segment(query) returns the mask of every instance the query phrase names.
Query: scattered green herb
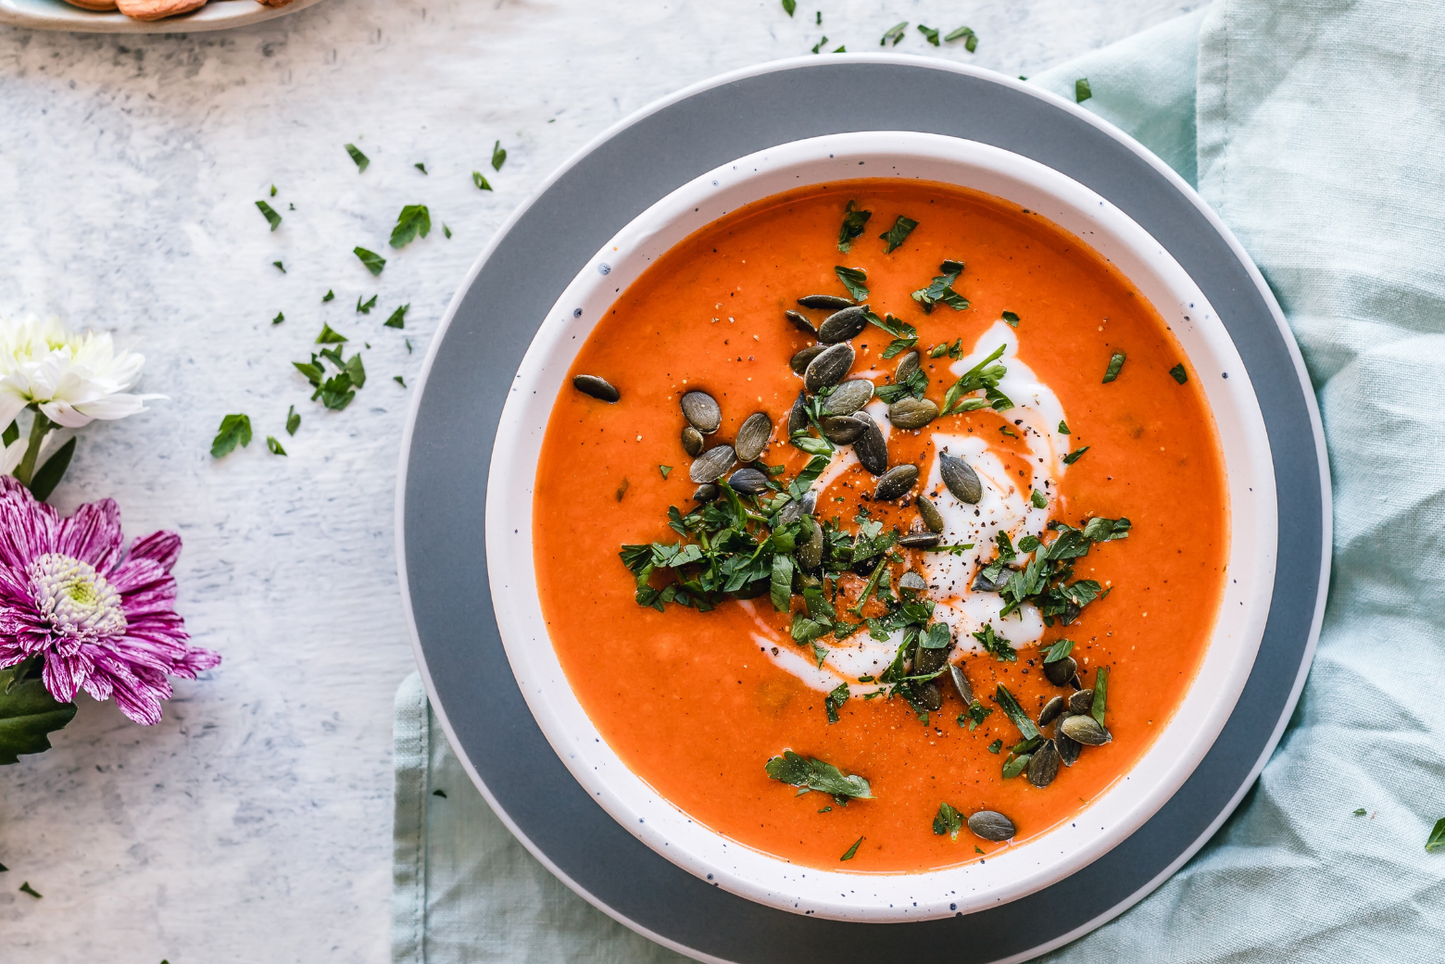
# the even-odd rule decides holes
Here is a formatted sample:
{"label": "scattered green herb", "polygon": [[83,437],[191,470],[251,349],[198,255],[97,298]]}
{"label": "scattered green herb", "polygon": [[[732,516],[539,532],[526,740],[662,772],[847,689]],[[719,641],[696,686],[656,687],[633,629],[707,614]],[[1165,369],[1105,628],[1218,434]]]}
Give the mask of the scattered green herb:
{"label": "scattered green herb", "polygon": [[1069,656],[1075,644],[1071,639],[1061,638],[1051,645],[1045,652],[1043,656],[1043,662],[1048,663],[1058,662]]}
{"label": "scattered green herb", "polygon": [[1100,666],[1097,671],[1093,691],[1093,697],[1091,707],[1091,714],[1095,720],[1102,728],[1105,724],[1106,701],[1109,672],[1107,666]]}
{"label": "scattered green herb", "polygon": [[475,186],[480,190],[489,191],[493,191],[493,189],[487,180],[480,171],[473,171],[472,176]]}
{"label": "scattered green herb", "polygon": [[927,41],[936,47],[940,45],[940,30],[919,24],[916,29],[924,35]]}
{"label": "scattered green herb", "polygon": [[359,258],[368,271],[375,276],[380,276],[385,266],[386,260],[370,250],[358,246],[354,250],[355,255]]}
{"label": "scattered green herb", "polygon": [[1026,770],[1031,758],[1031,753],[1013,754],[1005,761],[1002,771],[1002,776],[1006,779],[1011,779],[1020,775]]}
{"label": "scattered green herb", "polygon": [[1358,817],[1361,816],[1366,816],[1367,812],[1366,808],[1361,807],[1354,810],[1353,815]]}
{"label": "scattered green herb", "polygon": [[963,818],[959,811],[946,802],[942,802],[933,821],[932,828],[935,835],[949,834],[952,840],[956,840],[963,824]]}
{"label": "scattered green herb", "polygon": [[936,304],[945,304],[957,310],[965,310],[971,305],[964,297],[952,289],[965,267],[964,263],[953,260],[945,260],[940,266],[941,275],[934,277],[928,286],[912,292],[912,298],[922,306],[925,313],[930,313]]}
{"label": "scattered green herb", "polygon": [[38,892],[26,881],[22,883],[19,891],[28,895],[36,899],[41,899],[43,895]]}
{"label": "scattered green herb", "polygon": [[1000,433],[1007,437],[1018,439],[1019,435],[1008,426],[999,426]]}
{"label": "scattered green herb", "polygon": [[912,231],[918,226],[918,222],[900,214],[896,216],[893,226],[879,237],[887,242],[885,253],[890,253],[903,244]]}
{"label": "scattered green herb", "polygon": [[[985,706],[976,698],[971,701],[967,710],[966,716],[968,723],[968,729],[971,733],[993,712],[993,708]],[[958,721],[962,725],[966,715],[960,715]]]}
{"label": "scattered green herb", "polygon": [[1017,329],[1020,321],[1020,316],[1012,311],[1003,311],[1001,316],[1004,321],[1012,327]]}
{"label": "scattered green herb", "polygon": [[829,724],[837,723],[840,719],[838,711],[841,707],[850,697],[849,685],[845,682],[840,684],[827,694],[825,698],[825,708]]}
{"label": "scattered green herb", "polygon": [[1026,741],[1039,737],[1039,732],[1037,728],[1008,689],[1002,684],[998,684],[996,693],[997,702],[1005,714],[1015,726]]}
{"label": "scattered green herb", "polygon": [[1033,506],[1040,509],[1047,508],[1048,504],[1047,496],[1035,489],[1031,491],[1030,500]]}
{"label": "scattered green herb", "polygon": [[1017,662],[1017,652],[1007,639],[997,636],[990,621],[982,629],[971,634],[981,644],[985,651],[992,655],[998,660],[1004,662]]}
{"label": "scattered green herb", "polygon": [[667,479],[673,468],[672,466],[664,465],[659,465],[659,470],[664,480]]}
{"label": "scattered green herb", "polygon": [[275,185],[274,184],[270,186],[270,196],[275,197],[278,193]]}
{"label": "scattered green herb", "polygon": [[369,314],[372,309],[376,306],[378,299],[378,295],[373,295],[369,300],[363,303],[360,296],[358,296],[356,311],[362,314]]}
{"label": "scattered green herb", "polygon": [[842,855],[839,862],[851,860],[856,854],[865,837],[861,837]]}
{"label": "scattered green herb", "polygon": [[279,441],[273,436],[268,435],[266,439],[267,447],[272,454],[283,456],[287,456],[286,452]]}
{"label": "scattered green herb", "polygon": [[1067,436],[1071,434],[1070,430],[1065,421],[1061,420],[1058,425],[1058,432],[1063,435]]}
{"label": "scattered green herb", "polygon": [[894,25],[887,30],[882,36],[880,42],[880,46],[886,46],[891,41],[895,47],[904,37],[909,23],[905,21]]}
{"label": "scattered green herb", "polygon": [[431,229],[430,213],[426,205],[405,205],[399,214],[389,242],[391,247],[399,249],[412,241],[419,235],[424,238],[428,236]]}
{"label": "scattered green herb", "polygon": [[1086,78],[1080,78],[1075,81],[1075,89],[1076,103],[1082,103],[1091,98],[1092,94],[1089,82]]}
{"label": "scattered green herb", "polygon": [[419,162],[412,165],[426,176],[428,173],[424,163]]}
{"label": "scattered green herb", "polygon": [[409,302],[396,309],[384,324],[384,327],[390,327],[400,329],[404,328],[404,323],[406,314],[409,309]]}
{"label": "scattered green herb", "polygon": [[294,436],[301,423],[302,419],[300,415],[295,411],[294,405],[291,405],[288,410],[288,414],[285,427],[288,435]]}
{"label": "scattered green herb", "polygon": [[499,139],[494,143],[494,147],[491,158],[491,165],[495,171],[500,172],[507,158],[507,151],[501,147]]}
{"label": "scattered green herb", "polygon": [[873,212],[854,208],[856,203],[852,200],[848,200],[846,207],[844,217],[840,228],[837,247],[840,252],[847,253],[850,249],[852,241],[863,235],[866,225]]}
{"label": "scattered green herb", "polygon": [[325,296],[323,296],[322,301],[323,303],[327,303],[335,299],[334,291],[329,289]]}
{"label": "scattered green herb", "polygon": [[1181,362],[1169,370],[1169,373],[1178,384],[1182,385],[1187,382],[1188,376],[1185,368]]}
{"label": "scattered green herb", "polygon": [[986,749],[992,754],[996,755],[1000,753],[1003,745],[1003,740],[1000,738],[994,740]]}
{"label": "scattered green herb", "polygon": [[1115,541],[1127,538],[1132,525],[1131,521],[1127,518],[1110,519],[1101,517],[1095,517],[1088,520],[1085,524],[1082,531],[1085,538],[1093,542],[1100,542]]}
{"label": "scattered green herb", "polygon": [[248,446],[252,437],[251,422],[247,414],[225,414],[211,446],[211,455],[215,458],[221,458],[233,451],[238,444],[242,447]]}
{"label": "scattered green herb", "polygon": [[883,349],[882,358],[891,359],[906,350],[913,348],[917,343],[917,329],[887,314],[881,319],[871,311],[866,314],[867,321],[893,336],[893,340]]}
{"label": "scattered green herb", "polygon": [[277,230],[283,221],[281,215],[277,212],[264,200],[254,202],[270,225],[270,230],[273,232]]}
{"label": "scattered green herb", "polygon": [[[994,363],[1005,353],[1006,345],[1001,346],[959,378],[945,393],[941,410],[943,415],[989,408],[999,412],[1013,407],[1012,401],[997,388],[1007,371],[1006,366]],[[983,397],[964,397],[978,391],[985,392]]]}
{"label": "scattered green herb", "polygon": [[286,270],[282,261],[278,260],[272,262],[273,266],[282,272],[280,273],[287,274]]}
{"label": "scattered green herb", "polygon": [[951,32],[943,38],[945,42],[951,42],[960,39],[964,39],[966,49],[971,53],[976,51],[978,44],[978,39],[976,34],[969,26],[962,26]]}
{"label": "scattered green herb", "polygon": [[353,144],[349,143],[343,145],[358,168],[358,173],[364,172],[369,165],[369,158]]}
{"label": "scattered green herb", "polygon": [[279,312],[272,320],[272,324],[276,325],[284,323],[285,319],[284,312]]}
{"label": "scattered green herb", "polygon": [[821,40],[810,49],[813,54],[818,54],[823,46],[827,42],[828,38],[824,35]]}
{"label": "scattered green herb", "polygon": [[782,6],[788,16],[792,17],[794,15],[796,8],[796,0],[782,0]]}
{"label": "scattered green herb", "polygon": [[398,383],[401,387],[405,388],[407,387],[405,382],[403,376],[397,375],[393,376],[393,380]]}
{"label": "scattered green herb", "polygon": [[866,273],[863,269],[840,266],[835,266],[834,273],[849,292],[851,297],[860,302],[865,301],[869,296],[869,290],[866,286]]}
{"label": "scattered green herb", "polygon": [[348,339],[343,335],[330,328],[329,324],[324,323],[323,328],[319,334],[315,342],[317,344],[333,344],[346,342]]}
{"label": "scattered green herb", "polygon": [[1103,378],[1103,383],[1109,383],[1114,381],[1118,376],[1123,366],[1126,359],[1126,354],[1122,351],[1116,351],[1112,353]]}
{"label": "scattered green herb", "polygon": [[453,236],[452,232],[448,226],[443,222],[443,230],[445,238],[449,239]]}
{"label": "scattered green herb", "polygon": [[1089,450],[1090,446],[1083,446],[1065,455],[1062,460],[1065,465],[1071,465],[1079,459]]}
{"label": "scattered green herb", "polygon": [[1442,817],[1436,822],[1430,835],[1425,845],[1426,853],[1431,853],[1445,849],[1445,817]]}
{"label": "scattered green herb", "polygon": [[764,767],[769,778],[806,790],[821,792],[834,796],[835,802],[845,806],[849,799],[874,799],[868,781],[857,774],[845,775],[836,766],[814,758],[806,758],[791,750],[785,750],[783,755],[771,758]]}

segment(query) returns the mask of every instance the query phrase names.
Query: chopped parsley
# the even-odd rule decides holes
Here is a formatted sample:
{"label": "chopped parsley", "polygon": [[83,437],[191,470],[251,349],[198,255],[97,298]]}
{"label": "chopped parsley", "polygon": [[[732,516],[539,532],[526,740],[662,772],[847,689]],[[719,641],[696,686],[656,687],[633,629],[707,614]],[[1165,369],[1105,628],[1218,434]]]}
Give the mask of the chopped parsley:
{"label": "chopped parsley", "polygon": [[1003,311],[1001,315],[1002,319],[1013,328],[1017,329],[1020,321],[1020,316],[1012,311]]}
{"label": "chopped parsley", "polygon": [[445,238],[450,239],[453,235],[451,230],[444,222],[442,226]]}
{"label": "chopped parsley", "polygon": [[965,268],[964,263],[953,260],[945,260],[940,266],[941,275],[934,277],[928,286],[912,292],[912,298],[922,306],[925,313],[930,313],[936,304],[945,304],[957,310],[965,310],[971,305],[964,297],[952,289]]}
{"label": "chopped parsley", "polygon": [[1070,430],[1065,421],[1061,420],[1058,425],[1058,432],[1063,435],[1067,436],[1071,434]]}
{"label": "chopped parsley", "polygon": [[[1352,813],[1352,815],[1358,817],[1362,816],[1366,816],[1368,811],[1362,807],[1355,809]],[[1428,845],[1427,848],[1428,851]]]}
{"label": "chopped parsley", "polygon": [[348,341],[347,337],[330,328],[329,324],[324,323],[323,328],[316,338],[315,344],[333,344],[342,343]]}
{"label": "chopped parsley", "polygon": [[974,730],[993,712],[993,708],[984,706],[976,697],[970,702],[966,714],[960,714],[956,720],[961,727],[967,722],[967,727],[970,732]]}
{"label": "chopped parsley", "polygon": [[913,348],[917,343],[917,331],[915,327],[900,321],[887,313],[883,319],[879,319],[877,315],[870,311],[866,314],[867,321],[893,336],[893,340],[886,346],[882,353],[882,358],[891,359],[906,350]]}
{"label": "chopped parsley", "polygon": [[1188,377],[1184,364],[1178,363],[1168,371],[1170,375],[1178,384],[1183,385],[1188,381]]}
{"label": "chopped parsley", "polygon": [[407,387],[405,382],[403,376],[397,375],[393,376],[393,380],[398,383],[401,387],[405,388]]}
{"label": "chopped parsley", "polygon": [[346,150],[358,168],[358,173],[364,172],[369,165],[369,158],[353,144],[349,143],[344,145]]}
{"label": "chopped parsley", "polygon": [[282,261],[278,260],[272,262],[273,266],[282,272],[280,273],[287,274],[286,270]]}
{"label": "chopped parsley", "polygon": [[796,0],[782,0],[782,6],[786,13],[791,17],[794,15],[796,8]]}
{"label": "chopped parsley", "polygon": [[866,224],[872,215],[871,211],[856,209],[854,200],[848,200],[840,229],[837,245],[839,252],[847,253],[850,249],[851,243],[863,234]]}
{"label": "chopped parsley", "polygon": [[269,193],[271,197],[275,197],[278,192],[276,187],[273,183],[270,187]]}
{"label": "chopped parsley", "polygon": [[507,158],[507,151],[501,147],[499,140],[495,141],[491,159],[491,165],[496,172],[500,172]]}
{"label": "chopped parsley", "polygon": [[327,303],[335,299],[334,291],[329,289],[325,296],[322,298],[322,302]]}
{"label": "chopped parsley", "polygon": [[963,818],[959,811],[946,802],[941,802],[932,824],[933,834],[940,835],[948,834],[952,840],[956,840],[963,824]]}
{"label": "chopped parsley", "polygon": [[1051,645],[1043,656],[1043,663],[1049,663],[1058,662],[1069,656],[1075,644],[1071,639],[1061,638]]}
{"label": "chopped parsley", "polygon": [[[944,415],[989,408],[1000,412],[1013,407],[1012,401],[998,389],[998,385],[1007,372],[1006,365],[995,364],[1007,348],[1002,345],[959,378],[945,393],[941,411]],[[963,397],[978,391],[984,391],[984,397]]]}
{"label": "chopped parsley", "polygon": [[373,295],[369,300],[364,303],[359,295],[356,308],[357,313],[365,314],[369,314],[372,309],[376,306],[378,299],[378,295]]}
{"label": "chopped parsley", "polygon": [[1100,666],[1096,672],[1091,709],[1091,714],[1097,723],[1102,727],[1105,721],[1107,689],[1109,672],[1107,666]]}
{"label": "chopped parsley", "polygon": [[1108,363],[1103,379],[1103,383],[1108,383],[1112,382],[1117,378],[1123,367],[1126,357],[1124,352],[1122,350],[1113,352]]}
{"label": "chopped parsley", "polygon": [[1445,849],[1445,817],[1442,817],[1436,822],[1430,835],[1425,845],[1426,852],[1431,853]]}
{"label": "chopped parsley", "polygon": [[286,452],[279,441],[273,436],[268,435],[266,439],[266,444],[269,451],[273,454],[281,456],[287,456]]}
{"label": "chopped parsley", "polygon": [[996,738],[986,749],[992,754],[997,755],[1001,751],[1003,744],[1002,738]]}
{"label": "chopped parsley", "polygon": [[274,325],[284,323],[285,319],[284,312],[278,312],[278,314],[273,318],[271,323]]}
{"label": "chopped parsley", "polygon": [[659,470],[661,475],[664,480],[667,479],[673,468],[672,466],[664,465],[659,465]]}
{"label": "chopped parsley", "polygon": [[890,253],[903,244],[912,231],[918,226],[918,222],[903,215],[898,215],[892,227],[878,237],[886,242],[886,253]]}
{"label": "chopped parsley", "polygon": [[968,52],[972,53],[976,51],[978,44],[978,39],[976,34],[969,26],[962,26],[951,32],[943,38],[945,42],[951,42],[960,39],[964,39],[966,48]]}
{"label": "chopped parsley", "polygon": [[866,286],[867,277],[864,269],[835,266],[834,273],[849,292],[851,297],[860,302],[865,301],[869,296],[869,290]]}
{"label": "chopped parsley", "polygon": [[390,327],[400,329],[404,328],[404,322],[406,314],[410,307],[409,302],[396,309],[384,324],[384,327]]}
{"label": "chopped parsley", "polygon": [[431,228],[430,214],[426,205],[407,205],[402,208],[390,237],[390,246],[398,250],[419,236],[424,238],[429,235]]}
{"label": "chopped parsley", "polygon": [[[36,891],[27,881],[22,883],[19,891],[28,895],[36,899],[41,899],[43,895]],[[855,851],[857,845],[855,844]]]}
{"label": "chopped parsley", "polygon": [[1047,497],[1036,489],[1031,491],[1030,498],[1031,503],[1034,507],[1042,509],[1047,508],[1048,504]]}
{"label": "chopped parsley", "polygon": [[999,684],[996,693],[997,701],[1005,714],[1019,731],[1025,741],[1039,737],[1039,732],[1037,728],[1008,689],[1003,684]]}
{"label": "chopped parsley", "polygon": [[824,35],[821,40],[810,49],[813,54],[818,54],[823,46],[827,42],[828,38]]}
{"label": "chopped parsley", "polygon": [[211,455],[215,458],[221,458],[233,451],[238,444],[242,447],[248,446],[252,437],[252,428],[249,416],[243,413],[224,415],[211,447]]}
{"label": "chopped parsley", "polygon": [[1084,446],[1070,452],[1061,459],[1065,465],[1071,465],[1084,455],[1089,450],[1090,446]]}
{"label": "chopped parsley", "polygon": [[990,622],[985,624],[984,628],[971,634],[982,646],[986,652],[992,655],[996,659],[1003,662],[1017,662],[1017,652],[1007,639],[997,636]]}
{"label": "chopped parsley", "polygon": [[1080,78],[1075,81],[1075,89],[1076,103],[1082,103],[1091,98],[1092,94],[1089,82],[1087,78]]}
{"label": "chopped parsley", "polygon": [[[1090,520],[1082,531],[1057,520],[1051,521],[1048,526],[1058,534],[1052,542],[1046,544],[1036,539],[1021,540],[1019,549],[1030,554],[1027,563],[1018,569],[1009,565],[1019,561],[1012,551],[1005,552],[1001,538],[999,557],[983,568],[975,578],[972,588],[976,591],[997,592],[1006,600],[999,616],[1006,618],[1027,602],[1038,608],[1047,626],[1052,626],[1056,617],[1065,626],[1070,625],[1086,605],[1108,594],[1096,580],[1067,581],[1073,576],[1074,561],[1086,555],[1094,541],[1111,541],[1128,537],[1128,519],[1106,520]],[[1088,535],[1090,531],[1102,538],[1095,540]]]}
{"label": "chopped parsley", "polygon": [[413,166],[426,176],[429,173],[426,168],[424,163],[418,162],[413,164]]}
{"label": "chopped parsley", "polygon": [[357,246],[354,250],[355,254],[371,274],[379,277],[385,266],[386,260],[370,250]]}
{"label": "chopped parsley", "polygon": [[904,37],[909,23],[905,21],[896,24],[888,29],[882,36],[880,42],[880,46],[887,46],[890,40],[895,47]]}
{"label": "chopped parsley", "polygon": [[936,47],[940,45],[940,30],[919,24],[917,30],[922,33],[927,41]]}
{"label": "chopped parsley", "polygon": [[853,859],[865,837],[861,837],[840,857],[840,862]]}
{"label": "chopped parsley", "polygon": [[288,435],[294,436],[301,423],[302,418],[295,410],[294,404],[288,408],[288,414],[285,427]]}
{"label": "chopped parsley", "polygon": [[264,200],[255,201],[255,203],[270,225],[270,230],[273,232],[277,230],[283,221],[281,215],[277,212]]}
{"label": "chopped parsley", "polygon": [[825,708],[829,724],[837,723],[840,719],[838,711],[841,707],[850,697],[849,685],[845,682],[840,684],[827,694],[825,698]]}
{"label": "chopped parsley", "polygon": [[479,190],[489,191],[493,191],[493,189],[483,174],[479,171],[472,171],[472,178],[475,185]]}
{"label": "chopped parsley", "polygon": [[800,788],[802,792],[815,791],[831,795],[837,804],[844,805],[851,799],[873,799],[870,785],[865,778],[856,774],[846,775],[835,766],[824,761],[809,757],[804,757],[791,750],[785,750],[782,756],[773,757],[766,762],[765,771],[769,777],[780,782]]}

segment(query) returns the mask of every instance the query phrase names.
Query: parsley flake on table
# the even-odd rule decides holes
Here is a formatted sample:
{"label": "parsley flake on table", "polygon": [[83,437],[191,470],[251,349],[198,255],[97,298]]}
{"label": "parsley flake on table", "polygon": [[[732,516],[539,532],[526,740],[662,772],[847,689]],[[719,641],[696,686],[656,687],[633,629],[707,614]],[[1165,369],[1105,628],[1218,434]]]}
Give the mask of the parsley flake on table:
{"label": "parsley flake on table", "polygon": [[943,38],[945,42],[951,42],[960,39],[964,39],[966,51],[972,53],[976,51],[978,44],[978,38],[975,32],[969,26],[962,26],[951,32]]}
{"label": "parsley flake on table", "polygon": [[424,238],[429,235],[431,228],[431,220],[427,205],[414,204],[404,206],[399,214],[389,242],[390,246],[398,250],[419,236]]}
{"label": "parsley flake on table", "polygon": [[374,252],[359,246],[354,249],[354,253],[373,276],[380,276],[387,261]]}
{"label": "parsley flake on table", "polygon": [[820,41],[811,48],[811,52],[814,54],[818,54],[823,46],[823,45],[827,43],[828,39],[825,34]]}
{"label": "parsley flake on table", "polygon": [[271,263],[279,270],[284,274],[288,273],[287,272],[282,261],[278,260]]}
{"label": "parsley flake on table", "polygon": [[1352,815],[1358,817],[1362,816],[1366,816],[1368,811],[1362,807],[1355,809],[1352,813]]}
{"label": "parsley flake on table", "polygon": [[346,150],[358,168],[358,173],[364,172],[369,165],[369,158],[353,144],[349,143],[344,145]]}
{"label": "parsley flake on table", "polygon": [[1426,853],[1431,853],[1445,849],[1445,817],[1442,817],[1436,822],[1430,835],[1425,845]]}
{"label": "parsley flake on table", "polygon": [[444,222],[442,226],[445,238],[450,239],[453,235],[451,230]]}
{"label": "parsley flake on table", "polygon": [[278,192],[276,186],[272,184],[269,191],[271,197],[275,197]]}
{"label": "parsley flake on table", "polygon": [[233,451],[238,444],[242,447],[248,446],[252,437],[251,422],[248,415],[241,413],[224,415],[211,447],[211,455],[215,458],[221,458]]}
{"label": "parsley flake on table", "polygon": [[865,838],[860,836],[846,852],[840,857],[840,862],[853,859],[857,852],[861,844]]}
{"label": "parsley flake on table", "polygon": [[426,168],[424,163],[418,162],[413,164],[413,166],[426,176],[429,173]]}
{"label": "parsley flake on table", "polygon": [[323,303],[327,303],[335,299],[334,291],[329,289],[325,296],[321,299]]}
{"label": "parsley flake on table", "polygon": [[487,180],[480,171],[473,171],[472,176],[475,186],[480,190],[489,191],[493,191],[493,189]]}
{"label": "parsley flake on table", "polygon": [[404,322],[405,316],[410,307],[409,302],[396,309],[384,324],[385,327],[390,327],[400,329],[404,328]]}
{"label": "parsley flake on table", "polygon": [[41,899],[43,895],[37,892],[27,881],[22,883],[19,891],[28,895],[36,899]]}
{"label": "parsley flake on table", "polygon": [[886,46],[891,41],[895,47],[904,38],[909,22],[905,21],[896,24],[888,29],[882,36],[880,42],[880,46]]}
{"label": "parsley flake on table", "polygon": [[869,295],[869,290],[865,284],[867,278],[866,273],[863,269],[835,266],[835,274],[854,299],[861,302],[867,299]]}
{"label": "parsley flake on table", "polygon": [[272,325],[277,325],[283,323],[285,320],[284,312],[279,312],[272,320]]}
{"label": "parsley flake on table", "polygon": [[491,165],[496,172],[500,172],[507,158],[507,151],[501,147],[499,139],[494,143],[494,147],[491,158]]}
{"label": "parsley flake on table", "polygon": [[373,295],[369,300],[364,303],[359,295],[355,312],[363,314],[369,314],[372,309],[376,306],[378,299],[378,295]]}
{"label": "parsley flake on table", "polygon": [[317,344],[331,344],[342,343],[348,341],[347,337],[330,328],[329,324],[324,323],[321,331],[318,335],[315,342]]}
{"label": "parsley flake on table", "polygon": [[796,5],[796,0],[782,0],[782,7],[789,17],[794,16],[797,4]]}
{"label": "parsley flake on table", "polygon": [[1089,82],[1087,78],[1080,78],[1075,81],[1075,89],[1076,103],[1082,103],[1091,98],[1092,94]]}
{"label": "parsley flake on table", "polygon": [[917,27],[918,31],[923,34],[928,42],[936,47],[940,45],[940,30],[920,24]]}
{"label": "parsley flake on table", "polygon": [[255,201],[255,203],[270,225],[270,230],[273,232],[277,230],[282,222],[282,216],[277,212],[264,200]]}
{"label": "parsley flake on table", "polygon": [[273,436],[268,435],[266,439],[266,444],[269,451],[273,454],[281,456],[287,456],[286,452],[279,441]]}
{"label": "parsley flake on table", "polygon": [[791,750],[785,750],[783,755],[771,758],[765,765],[766,774],[774,780],[800,788],[804,791],[816,791],[832,795],[837,803],[844,805],[851,799],[873,799],[870,785],[866,779],[856,774],[846,775],[835,766],[824,761],[803,756]]}
{"label": "parsley flake on table", "polygon": [[393,380],[398,383],[401,387],[406,388],[407,386],[402,375],[397,375],[393,376]]}
{"label": "parsley flake on table", "polygon": [[294,436],[302,421],[301,417],[295,410],[294,404],[288,408],[288,414],[285,427],[288,435]]}
{"label": "parsley flake on table", "polygon": [[849,200],[846,205],[845,211],[839,234],[837,245],[839,251],[846,254],[850,249],[851,243],[863,234],[866,224],[872,215],[871,211],[856,209],[854,200]]}
{"label": "parsley flake on table", "polygon": [[912,231],[918,226],[918,222],[903,215],[897,215],[892,227],[886,232],[878,236],[886,242],[885,253],[890,253],[903,244]]}

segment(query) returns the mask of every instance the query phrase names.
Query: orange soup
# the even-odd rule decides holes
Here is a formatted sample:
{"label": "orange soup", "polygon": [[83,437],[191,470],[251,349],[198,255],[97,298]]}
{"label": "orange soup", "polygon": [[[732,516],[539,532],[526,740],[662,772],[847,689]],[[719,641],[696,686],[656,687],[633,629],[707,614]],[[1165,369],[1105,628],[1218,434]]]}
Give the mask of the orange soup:
{"label": "orange soup", "polygon": [[1052,222],[1000,199],[939,184],[868,179],[815,186],[763,200],[724,217],[672,248],[622,293],[586,341],[552,412],[535,477],[534,544],[539,595],[553,645],[577,697],[610,746],[639,777],[697,821],[744,845],[801,865],[861,872],[917,872],[975,861],[1067,822],[1130,769],[1169,720],[1203,659],[1223,589],[1229,522],[1222,454],[1206,399],[1166,322],[1112,265]]}

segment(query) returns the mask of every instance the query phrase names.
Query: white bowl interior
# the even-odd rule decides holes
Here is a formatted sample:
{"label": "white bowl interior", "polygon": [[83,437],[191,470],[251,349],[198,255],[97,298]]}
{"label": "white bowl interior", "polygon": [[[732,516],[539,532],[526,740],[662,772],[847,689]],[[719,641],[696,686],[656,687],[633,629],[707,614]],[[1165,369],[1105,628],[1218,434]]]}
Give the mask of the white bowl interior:
{"label": "white bowl interior", "polygon": [[[1234,345],[1196,284],[1154,238],[1105,199],[1067,176],[1019,155],[973,141],[915,132],[866,132],[826,136],[784,144],[727,164],[677,189],[636,218],[596,254],[555,303],[527,351],[501,417],[490,470],[487,505],[487,560],[498,625],[512,670],[541,730],[570,771],[602,807],[645,844],[683,868],[740,896],[786,910],[830,918],[878,922],[935,918],[970,912],[1027,895],[1061,880],[1106,853],[1149,819],[1185,781],[1218,737],[1246,682],[1262,637],[1273,587],[1277,533],[1275,482],[1264,422],[1250,381]],[[533,477],[551,410],[579,348],[612,304],[657,258],[690,234],[745,204],[801,186],[860,177],[937,181],[990,193],[1037,212],[1079,237],[1118,267],[1165,318],[1189,358],[1213,411],[1223,450],[1231,521],[1227,584],[1209,648],[1179,708],[1137,764],[1071,822],[977,863],[921,873],[891,874],[832,871],[799,866],[739,844],[695,822],[629,770],[601,737],[572,691],[545,629],[531,560]]]}

